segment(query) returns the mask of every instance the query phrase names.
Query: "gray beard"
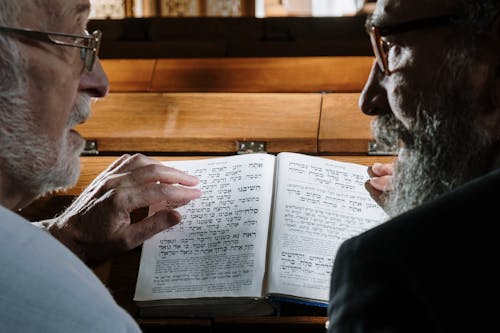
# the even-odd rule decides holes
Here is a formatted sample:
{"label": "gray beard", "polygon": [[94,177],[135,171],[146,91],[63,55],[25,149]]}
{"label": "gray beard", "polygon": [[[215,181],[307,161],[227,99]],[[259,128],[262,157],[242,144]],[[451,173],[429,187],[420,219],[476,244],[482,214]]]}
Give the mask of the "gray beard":
{"label": "gray beard", "polygon": [[[68,145],[66,136],[59,144],[54,142],[38,128],[36,119],[32,117],[32,112],[21,98],[14,100],[10,107],[11,112],[9,116],[3,117],[4,122],[0,126],[0,141],[4,143],[0,149],[0,159],[4,173],[9,176],[12,183],[30,193],[35,198],[57,190],[65,189],[75,184],[80,173],[79,156],[84,147],[73,147]],[[89,112],[90,104],[90,97],[81,93],[70,117],[71,127],[78,123]],[[0,103],[4,108],[6,103]]]}
{"label": "gray beard", "polygon": [[402,143],[402,148],[399,153],[395,167],[393,178],[393,190],[384,194],[384,208],[390,216],[395,216],[435,199],[474,178],[486,172],[490,160],[488,155],[491,148],[491,140],[482,128],[477,117],[480,113],[480,107],[471,95],[465,92],[469,90],[452,86],[460,81],[449,80],[449,84],[443,86],[430,97],[420,97],[412,124],[407,128],[390,113],[378,117],[373,124],[374,135],[377,141],[386,144]]}
{"label": "gray beard", "polygon": [[[8,179],[12,188],[19,188],[33,197],[37,197],[53,191],[66,188],[75,184],[78,179],[80,169],[78,157],[83,148],[70,146],[66,137],[59,142],[54,142],[40,127],[25,99],[27,79],[22,61],[15,44],[13,42],[10,53],[3,54],[2,62],[3,76],[0,80],[0,139],[0,163],[3,175]],[[87,118],[90,111],[90,95],[80,94],[72,111],[67,127],[71,128]]]}

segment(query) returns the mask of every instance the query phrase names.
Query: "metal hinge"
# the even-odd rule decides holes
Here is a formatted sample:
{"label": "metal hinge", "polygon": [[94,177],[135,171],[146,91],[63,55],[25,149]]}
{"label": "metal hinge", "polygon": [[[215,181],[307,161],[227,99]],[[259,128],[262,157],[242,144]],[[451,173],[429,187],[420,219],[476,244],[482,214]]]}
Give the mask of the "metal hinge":
{"label": "metal hinge", "polygon": [[262,141],[237,141],[236,144],[237,154],[259,153],[266,153],[266,142]]}
{"label": "metal hinge", "polygon": [[368,154],[371,155],[397,155],[398,153],[398,146],[396,145],[389,146],[378,143],[374,141],[370,141],[368,144]]}
{"label": "metal hinge", "polygon": [[93,140],[87,140],[83,151],[81,155],[87,156],[88,155],[98,155],[99,153],[98,149],[97,148],[97,141]]}

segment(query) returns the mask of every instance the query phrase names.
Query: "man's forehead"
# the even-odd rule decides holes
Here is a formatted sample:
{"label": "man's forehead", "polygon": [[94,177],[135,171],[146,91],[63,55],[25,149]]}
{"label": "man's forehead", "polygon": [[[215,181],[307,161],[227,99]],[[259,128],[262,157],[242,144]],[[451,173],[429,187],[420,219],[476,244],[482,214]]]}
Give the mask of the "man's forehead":
{"label": "man's forehead", "polygon": [[460,0],[420,0],[416,1],[408,0],[378,0],[375,9],[371,18],[371,22],[376,25],[381,26],[425,18],[447,15],[459,12],[462,1]]}

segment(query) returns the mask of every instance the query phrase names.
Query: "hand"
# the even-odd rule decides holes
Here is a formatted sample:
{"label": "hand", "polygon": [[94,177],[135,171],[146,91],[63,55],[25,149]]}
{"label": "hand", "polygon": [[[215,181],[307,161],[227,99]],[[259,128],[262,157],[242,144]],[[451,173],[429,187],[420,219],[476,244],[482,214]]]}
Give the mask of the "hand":
{"label": "hand", "polygon": [[365,185],[366,188],[374,200],[382,207],[384,207],[384,194],[392,190],[392,176],[394,171],[394,167],[393,163],[388,163],[384,164],[380,163],[375,163],[370,167],[368,169],[368,173],[371,178]]}
{"label": "hand", "polygon": [[[199,189],[185,187],[198,185],[198,179],[173,168],[165,166],[159,162],[140,154],[133,155],[124,155],[112,164],[93,181],[62,215],[52,220],[41,222],[49,231],[53,235],[84,260],[98,260],[105,259],[119,253],[135,248],[154,235],[180,222],[181,216],[175,209],[188,203],[192,200],[200,197],[201,193]],[[134,223],[131,220],[131,213],[135,210],[159,203],[164,204],[164,209],[157,211],[152,215]]]}

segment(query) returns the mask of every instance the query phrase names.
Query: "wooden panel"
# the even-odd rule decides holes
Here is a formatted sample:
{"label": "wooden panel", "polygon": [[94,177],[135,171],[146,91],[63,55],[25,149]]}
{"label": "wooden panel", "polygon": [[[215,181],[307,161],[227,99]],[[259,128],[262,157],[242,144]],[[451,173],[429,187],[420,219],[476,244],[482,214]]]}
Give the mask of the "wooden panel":
{"label": "wooden panel", "polygon": [[321,94],[293,94],[185,93],[158,94],[152,93],[113,93],[94,104],[92,115],[86,123],[76,128],[85,139],[97,141],[98,150],[102,152],[153,152],[212,153],[236,153],[236,141],[265,141],[267,145],[266,150],[270,152],[289,151],[313,153],[317,152],[317,136],[321,99]]}
{"label": "wooden panel", "polygon": [[152,91],[161,92],[188,92],[192,91],[205,92],[322,92],[326,91],[347,92],[357,92],[361,91],[368,76],[373,62],[372,57],[285,57],[281,58],[267,57],[259,58],[227,58],[171,59],[159,59],[153,78]]}
{"label": "wooden panel", "polygon": [[247,16],[254,17],[256,13],[255,6],[255,0],[241,0],[241,16]]}
{"label": "wooden panel", "polygon": [[368,150],[368,144],[373,138],[370,125],[373,118],[362,113],[358,106],[359,93],[351,93],[347,94],[325,94],[323,100],[320,124],[318,147],[320,153],[356,153],[367,154]]}
{"label": "wooden panel", "polygon": [[145,92],[149,91],[152,80],[153,73],[156,62],[154,59],[112,59],[114,60],[100,59],[101,62],[106,73],[107,73],[110,84],[110,91],[114,92],[139,91]]}

